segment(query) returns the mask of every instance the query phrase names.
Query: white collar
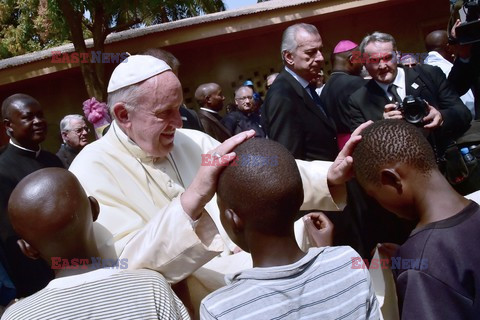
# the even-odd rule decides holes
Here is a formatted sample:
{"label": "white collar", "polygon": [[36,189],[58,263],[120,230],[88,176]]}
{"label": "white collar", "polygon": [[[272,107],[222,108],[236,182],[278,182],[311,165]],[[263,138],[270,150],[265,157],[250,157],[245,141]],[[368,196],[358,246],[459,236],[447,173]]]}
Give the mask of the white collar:
{"label": "white collar", "polygon": [[127,135],[118,125],[115,120],[111,123],[111,128],[106,134],[110,133],[110,130],[112,131],[112,133],[118,140],[127,150],[129,152],[135,157],[139,159],[147,160],[156,161],[157,157],[152,156],[147,153],[143,150],[131,139]]}
{"label": "white collar", "polygon": [[383,89],[385,93],[388,93],[388,87],[392,84],[393,84],[398,88],[403,91],[405,90],[405,72],[403,68],[399,67],[397,67],[397,74],[393,82],[389,84],[382,83],[377,81],[378,80],[374,80],[377,84],[377,85]]}
{"label": "white collar", "polygon": [[306,88],[309,84],[310,83],[298,75],[292,70],[287,67],[285,67],[285,70],[289,73],[301,84],[303,88]]}
{"label": "white collar", "polygon": [[41,151],[41,147],[39,144],[39,149],[40,150],[36,151],[29,149],[23,147],[15,143],[14,143],[12,139],[10,139],[9,143],[16,147],[20,149],[34,153],[35,153],[35,157],[38,157]]}
{"label": "white collar", "polygon": [[200,109],[211,113],[218,114],[218,112],[213,110],[202,107]]}

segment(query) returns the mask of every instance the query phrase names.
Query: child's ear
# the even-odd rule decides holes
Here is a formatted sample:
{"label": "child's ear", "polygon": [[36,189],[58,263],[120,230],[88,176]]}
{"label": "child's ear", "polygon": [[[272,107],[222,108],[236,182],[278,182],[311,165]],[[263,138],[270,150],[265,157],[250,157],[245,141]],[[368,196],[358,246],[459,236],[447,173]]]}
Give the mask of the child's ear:
{"label": "child's ear", "polygon": [[23,239],[19,239],[18,241],[17,239],[17,243],[20,248],[20,249],[24,255],[31,259],[36,260],[40,258],[41,258],[40,253],[33,247],[27,242]]}
{"label": "child's ear", "polygon": [[232,226],[233,231],[238,234],[238,233],[242,233],[244,228],[244,225],[242,220],[238,215],[233,209],[226,209],[225,212],[225,216],[228,221]]}
{"label": "child's ear", "polygon": [[381,172],[381,183],[383,186],[390,187],[394,188],[398,194],[402,194],[403,193],[403,189],[402,180],[400,176],[396,170],[394,169],[382,169]]}
{"label": "child's ear", "polygon": [[94,197],[90,196],[88,198],[90,202],[91,211],[92,215],[93,221],[96,221],[99,215],[100,211],[99,204],[97,200]]}

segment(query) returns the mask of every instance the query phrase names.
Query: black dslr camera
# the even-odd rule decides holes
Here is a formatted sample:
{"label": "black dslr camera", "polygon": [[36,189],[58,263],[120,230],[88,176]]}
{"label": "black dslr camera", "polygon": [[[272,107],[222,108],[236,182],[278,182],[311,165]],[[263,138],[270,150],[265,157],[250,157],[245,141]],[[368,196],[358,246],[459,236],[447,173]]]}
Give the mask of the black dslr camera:
{"label": "black dslr camera", "polygon": [[422,126],[422,119],[429,114],[429,109],[427,103],[419,97],[415,97],[411,95],[407,95],[397,109],[401,111],[405,120],[410,123],[418,126]]}

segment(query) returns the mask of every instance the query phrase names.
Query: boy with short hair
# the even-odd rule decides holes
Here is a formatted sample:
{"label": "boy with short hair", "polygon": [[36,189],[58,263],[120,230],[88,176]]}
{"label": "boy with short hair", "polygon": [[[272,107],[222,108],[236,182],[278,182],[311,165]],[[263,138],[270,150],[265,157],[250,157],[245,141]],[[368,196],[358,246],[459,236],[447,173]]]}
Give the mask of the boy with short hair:
{"label": "boy with short hair", "polygon": [[[43,319],[52,317],[61,319],[190,319],[187,311],[161,274],[150,270],[119,270],[115,267],[111,268],[99,268],[102,263],[96,266],[83,264],[81,262],[98,263],[101,258],[96,244],[93,229],[93,222],[99,214],[99,205],[93,197],[88,197],[75,176],[65,169],[50,168],[37,171],[24,178],[16,187],[10,197],[8,210],[12,226],[22,239],[17,242],[25,255],[33,259],[42,258],[54,267],[62,266],[56,270],[56,278],[49,283],[46,288],[10,306],[3,315],[2,320],[16,319]],[[127,267],[128,261],[121,260],[119,264],[120,269]]]}
{"label": "boy with short hair", "polygon": [[312,248],[306,253],[300,250],[294,235],[294,223],[295,217],[303,201],[303,187],[299,172],[293,157],[285,147],[271,140],[261,139],[252,139],[245,142],[234,150],[238,159],[221,173],[218,183],[217,195],[221,221],[230,238],[242,249],[251,253],[254,268],[230,276],[227,280],[228,285],[212,293],[202,301],[200,312],[202,319],[299,319],[303,318],[320,319],[379,319],[378,303],[370,282],[368,269],[352,269],[352,258],[359,257],[357,253],[349,247],[330,247]]}
{"label": "boy with short hair", "polygon": [[362,139],[353,153],[355,174],[362,187],[384,207],[402,218],[419,221],[406,242],[398,250],[396,256],[392,258],[392,268],[396,281],[399,304],[402,319],[477,319],[480,311],[480,255],[477,250],[480,239],[480,209],[477,203],[467,200],[456,192],[446,180],[438,169],[432,149],[420,130],[403,120],[383,120],[374,123],[362,132]]}

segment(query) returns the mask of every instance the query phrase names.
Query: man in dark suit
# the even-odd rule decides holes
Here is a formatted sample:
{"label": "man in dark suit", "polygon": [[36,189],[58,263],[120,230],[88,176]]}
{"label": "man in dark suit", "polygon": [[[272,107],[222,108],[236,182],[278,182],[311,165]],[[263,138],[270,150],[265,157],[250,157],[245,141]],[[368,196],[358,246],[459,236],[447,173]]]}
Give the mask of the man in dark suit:
{"label": "man in dark suit", "polygon": [[303,23],[290,26],[284,31],[281,48],[281,52],[285,67],[268,90],[262,110],[262,116],[265,131],[270,139],[277,141],[285,146],[297,159],[308,160],[334,160],[338,152],[335,124],[329,116],[315,91],[316,85],[310,85],[317,77],[323,65],[324,61],[321,51],[322,47],[322,40],[315,26]]}
{"label": "man in dark suit", "polygon": [[[468,129],[471,119],[471,114],[467,107],[462,103],[458,95],[450,87],[443,73],[439,68],[426,65],[418,65],[412,68],[402,68],[397,66],[396,44],[394,38],[388,34],[377,32],[365,37],[360,45],[361,57],[367,70],[372,78],[367,84],[352,94],[348,101],[352,118],[352,130],[367,120],[396,119],[403,119],[403,114],[397,107],[408,94],[426,100],[428,104],[428,114],[423,118],[422,127],[433,133],[435,138],[430,142],[435,142],[437,156],[441,156],[446,145],[451,139],[459,136]],[[394,216],[384,214],[378,204],[370,198],[360,195],[358,199],[365,198],[364,209],[359,207],[363,242],[367,249],[379,242],[388,242],[403,243],[407,238],[412,227]]]}
{"label": "man in dark suit", "polygon": [[230,132],[221,124],[222,117],[218,114],[223,108],[223,102],[225,98],[222,93],[221,87],[215,83],[207,83],[199,86],[195,92],[195,98],[200,106],[198,116],[205,132],[220,142],[222,142],[231,137]]}
{"label": "man in dark suit", "polygon": [[438,150],[437,156],[441,154],[442,150],[449,141],[462,135],[469,127],[472,116],[468,109],[461,101],[458,94],[452,88],[439,68],[426,65],[418,65],[413,68],[402,68],[397,66],[396,51],[396,44],[394,38],[388,34],[377,32],[365,37],[360,46],[366,69],[373,78],[365,86],[350,96],[349,103],[351,108],[353,128],[368,120],[393,119],[403,119],[403,112],[397,108],[407,94],[427,101],[428,113],[423,119],[422,127],[433,132]]}
{"label": "man in dark suit", "polygon": [[351,131],[350,115],[348,101],[350,95],[368,82],[360,76],[363,65],[359,56],[359,48],[357,44],[349,40],[341,40],[335,47],[331,56],[332,72],[321,93],[320,98],[322,103],[327,109],[336,125],[337,131],[337,137],[339,140],[339,145],[342,146],[349,138]]}
{"label": "man in dark suit", "polygon": [[14,94],[3,101],[2,108],[2,117],[10,139],[7,149],[0,155],[0,224],[1,246],[4,251],[6,259],[4,264],[17,290],[17,296],[22,297],[30,295],[43,288],[54,276],[53,272],[43,260],[32,260],[25,257],[21,252],[17,244],[18,237],[10,223],[7,210],[9,197],[16,185],[28,174],[45,167],[63,167],[61,161],[54,155],[41,149],[40,144],[46,139],[47,126],[41,105],[33,98],[24,94]]}

